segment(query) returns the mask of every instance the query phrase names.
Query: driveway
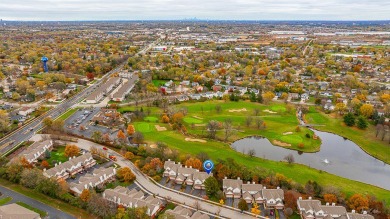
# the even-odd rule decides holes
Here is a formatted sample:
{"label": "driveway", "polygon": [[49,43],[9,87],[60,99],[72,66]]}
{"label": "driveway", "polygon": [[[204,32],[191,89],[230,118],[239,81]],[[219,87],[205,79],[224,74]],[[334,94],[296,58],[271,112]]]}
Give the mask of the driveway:
{"label": "driveway", "polygon": [[9,196],[13,198],[9,203],[14,203],[19,201],[27,204],[31,206],[47,212],[48,214],[47,218],[54,219],[75,219],[75,217],[71,215],[54,208],[38,201],[11,190],[2,186],[0,186],[0,191],[3,195],[3,197]]}

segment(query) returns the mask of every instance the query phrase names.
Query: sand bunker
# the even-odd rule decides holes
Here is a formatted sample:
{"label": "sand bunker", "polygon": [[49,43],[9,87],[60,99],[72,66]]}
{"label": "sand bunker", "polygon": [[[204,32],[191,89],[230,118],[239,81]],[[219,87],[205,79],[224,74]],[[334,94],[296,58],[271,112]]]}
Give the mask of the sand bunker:
{"label": "sand bunker", "polygon": [[201,139],[197,139],[189,138],[185,138],[185,141],[196,142],[206,143],[208,141]]}
{"label": "sand bunker", "polygon": [[290,144],[276,140],[275,141],[274,139],[273,144],[276,145],[284,147],[289,147],[292,145]]}
{"label": "sand bunker", "polygon": [[162,127],[158,125],[155,125],[156,130],[160,132],[161,131],[165,131],[168,129],[166,127]]}
{"label": "sand bunker", "polygon": [[245,108],[241,108],[243,109],[232,109],[228,111],[230,112],[245,112],[248,110]]}
{"label": "sand bunker", "polygon": [[287,132],[283,133],[283,135],[290,135],[294,133],[292,132]]}
{"label": "sand bunker", "polygon": [[150,147],[151,148],[155,149],[156,147],[157,149],[157,145],[155,144],[151,144]]}
{"label": "sand bunker", "polygon": [[203,120],[203,118],[198,116],[194,116],[192,117],[200,120]]}
{"label": "sand bunker", "polygon": [[195,124],[195,127],[202,127],[206,126],[206,124]]}
{"label": "sand bunker", "polygon": [[273,114],[274,114],[278,112],[271,111],[267,109],[262,111],[265,112]]}

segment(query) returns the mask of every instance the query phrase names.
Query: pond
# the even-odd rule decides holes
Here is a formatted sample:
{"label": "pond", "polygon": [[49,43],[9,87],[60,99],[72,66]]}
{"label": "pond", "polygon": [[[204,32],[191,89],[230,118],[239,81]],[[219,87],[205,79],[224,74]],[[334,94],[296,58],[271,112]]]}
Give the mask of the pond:
{"label": "pond", "polygon": [[315,153],[304,153],[272,145],[267,138],[251,137],[239,140],[233,143],[231,147],[240,152],[246,153],[250,150],[253,149],[258,157],[271,160],[280,161],[290,154],[294,156],[295,162],[302,164],[340,176],[354,180],[359,181],[378,186],[385,189],[390,190],[390,165],[387,164],[373,157],[366,153],[357,145],[353,142],[335,134],[313,130],[317,136],[321,137],[322,143],[320,151]]}

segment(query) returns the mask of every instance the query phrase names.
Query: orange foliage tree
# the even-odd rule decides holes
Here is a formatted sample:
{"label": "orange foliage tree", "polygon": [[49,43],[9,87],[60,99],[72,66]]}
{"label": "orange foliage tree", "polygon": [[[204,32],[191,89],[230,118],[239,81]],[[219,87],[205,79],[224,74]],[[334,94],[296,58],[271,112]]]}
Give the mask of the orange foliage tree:
{"label": "orange foliage tree", "polygon": [[369,202],[367,198],[360,194],[353,194],[349,199],[347,203],[349,208],[352,209],[357,210],[355,211],[360,212],[365,209],[368,209],[369,205]]}
{"label": "orange foliage tree", "polygon": [[80,149],[75,145],[67,145],[65,149],[64,154],[67,157],[71,157],[76,156],[80,153]]}
{"label": "orange foliage tree", "polygon": [[199,159],[195,158],[190,158],[185,161],[185,165],[189,167],[190,165],[193,168],[200,170],[202,167],[202,163]]}
{"label": "orange foliage tree", "polygon": [[50,167],[49,163],[45,160],[44,159],[41,163],[41,167],[43,168],[47,168],[46,169]]}
{"label": "orange foliage tree", "polygon": [[135,131],[135,129],[133,125],[128,125],[127,130],[128,135],[133,135]]}
{"label": "orange foliage tree", "polygon": [[337,203],[337,196],[333,194],[325,194],[323,195],[325,202],[330,203]]}
{"label": "orange foliage tree", "polygon": [[131,152],[126,152],[125,154],[125,158],[129,160],[133,159],[134,158],[134,154]]}
{"label": "orange foliage tree", "polygon": [[117,134],[117,137],[120,139],[124,140],[126,137],[123,131],[121,130],[119,130]]}
{"label": "orange foliage tree", "polygon": [[88,189],[84,189],[80,195],[80,199],[85,202],[89,201],[89,200],[91,196],[90,191]]}

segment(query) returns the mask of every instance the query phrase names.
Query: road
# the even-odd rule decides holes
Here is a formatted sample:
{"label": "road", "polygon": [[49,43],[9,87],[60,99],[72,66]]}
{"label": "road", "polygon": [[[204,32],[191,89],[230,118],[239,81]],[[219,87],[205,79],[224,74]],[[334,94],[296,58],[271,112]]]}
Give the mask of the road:
{"label": "road", "polygon": [[[130,168],[136,176],[136,181],[137,185],[145,191],[149,193],[154,194],[159,197],[168,199],[175,202],[191,207],[193,207],[199,204],[199,209],[203,210],[204,212],[208,212],[214,215],[218,212],[220,217],[225,218],[236,218],[245,219],[254,218],[254,215],[245,214],[241,213],[238,209],[233,208],[224,206],[224,207],[212,202],[208,202],[201,198],[165,187],[154,183],[145,175],[131,162],[127,160],[119,154],[112,150],[108,148],[108,153],[116,156],[117,158],[116,163],[122,167],[126,166]],[[99,149],[103,149],[103,146],[83,139],[79,139],[77,143],[72,143],[83,149],[89,151],[91,146],[93,146]],[[35,135],[31,140],[35,141],[39,141],[41,139],[40,135]]]}
{"label": "road", "polygon": [[27,204],[35,208],[37,208],[48,213],[48,218],[53,219],[57,218],[60,219],[75,219],[75,217],[59,210],[33,199],[19,193],[11,190],[2,186],[0,186],[0,191],[3,195],[2,198],[7,196],[12,197],[12,200],[8,203],[22,202]]}
{"label": "road", "polygon": [[[0,140],[0,152],[2,156],[9,151],[18,146],[22,142],[27,140],[33,136],[36,131],[40,130],[43,126],[42,122],[44,118],[48,117],[55,118],[59,116],[65,112],[69,109],[73,107],[84,99],[92,92],[103,83],[104,83],[106,78],[110,77],[110,75],[122,69],[127,62],[127,61],[117,67],[106,74],[98,81],[92,85],[83,90],[72,97],[59,104],[54,108],[50,110],[43,115],[36,118],[25,124],[25,125],[9,134],[1,139]],[[155,45],[155,42],[152,42],[137,53],[136,55],[144,54],[148,50]]]}

